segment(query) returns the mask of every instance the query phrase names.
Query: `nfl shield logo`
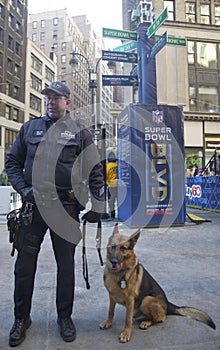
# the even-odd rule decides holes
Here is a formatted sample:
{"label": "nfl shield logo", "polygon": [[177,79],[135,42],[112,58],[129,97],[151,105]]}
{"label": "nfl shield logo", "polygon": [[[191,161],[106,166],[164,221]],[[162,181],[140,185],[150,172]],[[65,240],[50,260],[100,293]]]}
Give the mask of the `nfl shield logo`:
{"label": "nfl shield logo", "polygon": [[163,111],[155,110],[156,111],[152,111],[152,118],[154,122],[159,123],[163,122]]}

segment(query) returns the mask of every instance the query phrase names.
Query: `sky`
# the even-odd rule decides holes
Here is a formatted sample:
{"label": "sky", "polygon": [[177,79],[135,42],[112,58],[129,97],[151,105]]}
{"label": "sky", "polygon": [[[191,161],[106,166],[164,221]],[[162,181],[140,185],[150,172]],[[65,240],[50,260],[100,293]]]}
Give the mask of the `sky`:
{"label": "sky", "polygon": [[[78,15],[87,15],[87,19],[91,22],[94,29],[102,34],[102,27],[113,29],[122,29],[122,0],[60,0],[28,0],[28,10],[29,14],[33,14],[43,12],[45,11],[58,10],[66,8],[69,15],[77,16]],[[118,47],[121,43],[121,40],[111,39],[104,39],[110,41],[111,40],[113,46],[118,44]]]}

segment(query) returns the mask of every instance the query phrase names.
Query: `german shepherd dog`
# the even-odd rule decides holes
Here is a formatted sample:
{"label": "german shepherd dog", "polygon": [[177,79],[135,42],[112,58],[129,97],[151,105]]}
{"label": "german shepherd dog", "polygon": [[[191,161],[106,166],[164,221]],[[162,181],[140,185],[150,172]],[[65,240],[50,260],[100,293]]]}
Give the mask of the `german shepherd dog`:
{"label": "german shepherd dog", "polygon": [[134,247],[140,235],[140,229],[129,237],[124,235],[119,234],[118,228],[118,224],[115,224],[113,233],[108,242],[106,264],[104,271],[104,284],[109,293],[110,304],[109,305],[108,318],[100,324],[100,329],[107,329],[111,327],[114,315],[115,307],[117,303],[126,307],[126,316],[124,329],[119,338],[120,342],[125,343],[129,341],[131,337],[132,323],[132,318],[142,318],[139,328],[145,329],[157,323],[165,321],[167,315],[176,315],[188,317],[204,323],[214,329],[216,328],[215,324],[207,314],[195,308],[183,306],[180,307],[168,301],[164,291],[143,266],[139,264],[134,252]]}

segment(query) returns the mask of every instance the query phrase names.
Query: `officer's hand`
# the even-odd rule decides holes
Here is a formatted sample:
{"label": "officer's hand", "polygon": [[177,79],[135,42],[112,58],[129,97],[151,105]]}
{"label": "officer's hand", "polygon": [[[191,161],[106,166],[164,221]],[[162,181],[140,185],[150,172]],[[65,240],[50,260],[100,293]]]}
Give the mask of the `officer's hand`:
{"label": "officer's hand", "polygon": [[22,189],[21,192],[21,196],[24,202],[25,201],[30,202],[30,203],[34,203],[35,201],[33,192],[33,188],[31,187],[26,187]]}
{"label": "officer's hand", "polygon": [[101,215],[100,213],[95,212],[91,210],[89,211],[82,216],[82,220],[84,221],[85,220],[91,223],[95,223],[100,221]]}

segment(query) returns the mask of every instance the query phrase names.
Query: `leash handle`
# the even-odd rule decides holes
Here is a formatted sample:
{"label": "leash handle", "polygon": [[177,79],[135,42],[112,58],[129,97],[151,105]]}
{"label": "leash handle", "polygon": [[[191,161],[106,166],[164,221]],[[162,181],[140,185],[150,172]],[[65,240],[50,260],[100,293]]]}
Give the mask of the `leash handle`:
{"label": "leash handle", "polygon": [[86,234],[86,220],[84,220],[83,225],[83,237],[82,252],[83,268],[83,276],[86,283],[86,288],[89,289],[90,289],[89,279],[88,274],[88,266],[86,252],[85,238]]}
{"label": "leash handle", "polygon": [[[83,269],[83,276],[86,283],[86,288],[89,289],[90,289],[89,279],[88,268],[87,258],[86,251],[86,220],[84,220],[83,223],[83,230],[82,251]],[[101,266],[103,266],[103,262],[101,254],[101,245],[102,227],[101,220],[99,220],[97,226],[96,242],[96,246],[98,253],[99,258]]]}
{"label": "leash handle", "polygon": [[105,265],[103,263],[101,252],[101,243],[102,231],[102,227],[101,220],[98,221],[97,229],[96,242],[97,242],[96,246],[98,253],[99,258],[101,266]]}

